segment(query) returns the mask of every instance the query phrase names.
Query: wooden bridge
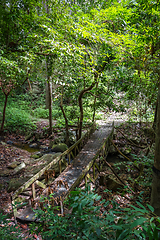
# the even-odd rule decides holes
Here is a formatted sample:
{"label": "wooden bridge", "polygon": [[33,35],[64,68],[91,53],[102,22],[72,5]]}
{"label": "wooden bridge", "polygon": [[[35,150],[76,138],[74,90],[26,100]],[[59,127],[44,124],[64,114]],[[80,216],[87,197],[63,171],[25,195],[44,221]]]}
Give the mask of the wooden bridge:
{"label": "wooden bridge", "polygon": [[[106,158],[109,150],[109,138],[112,138],[113,133],[114,129],[114,124],[108,123],[108,124],[100,126],[97,130],[95,124],[92,125],[91,129],[87,131],[87,133],[72,146],[66,151],[52,161],[45,167],[17,190],[12,196],[12,202],[13,210],[15,218],[27,221],[35,221],[35,214],[32,208],[43,207],[43,203],[39,203],[40,195],[47,196],[48,200],[48,204],[57,205],[61,205],[64,199],[74,188],[80,184],[83,179],[85,179],[86,184],[89,179],[94,182],[98,175],[103,165],[103,159]],[[46,171],[51,171],[55,163],[59,163],[59,169],[60,175],[51,183],[48,186],[38,180],[42,177]],[[61,164],[65,156],[68,160],[68,165],[62,173],[61,169]],[[15,203],[18,202],[25,202],[28,201],[28,205],[23,209],[21,206],[19,210]],[[26,197],[26,190],[30,191],[30,196]],[[39,191],[37,195],[36,189],[37,185],[39,187]],[[52,198],[49,197],[52,192]],[[75,159],[71,162],[71,159]]]}

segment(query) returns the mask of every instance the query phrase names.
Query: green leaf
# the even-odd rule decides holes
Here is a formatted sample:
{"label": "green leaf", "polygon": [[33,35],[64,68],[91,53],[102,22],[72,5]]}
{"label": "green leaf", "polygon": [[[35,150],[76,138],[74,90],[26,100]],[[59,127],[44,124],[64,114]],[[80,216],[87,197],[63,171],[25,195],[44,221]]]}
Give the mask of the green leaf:
{"label": "green leaf", "polygon": [[148,203],[147,205],[150,210],[150,211],[154,212],[154,208],[150,205]]}
{"label": "green leaf", "polygon": [[100,228],[96,228],[96,232],[99,237],[101,234],[101,229]]}
{"label": "green leaf", "polygon": [[133,228],[137,226],[142,224],[143,223],[147,221],[147,219],[143,217],[140,218],[136,220],[132,223],[130,228],[132,229]]}

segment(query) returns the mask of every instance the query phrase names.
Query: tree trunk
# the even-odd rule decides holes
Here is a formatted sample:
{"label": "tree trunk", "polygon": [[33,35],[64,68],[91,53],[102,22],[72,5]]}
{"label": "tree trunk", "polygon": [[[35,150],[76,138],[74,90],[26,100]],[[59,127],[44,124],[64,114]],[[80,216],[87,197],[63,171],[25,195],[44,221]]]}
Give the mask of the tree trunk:
{"label": "tree trunk", "polygon": [[98,86],[98,82],[97,80],[96,87],[96,91],[94,99],[93,111],[93,115],[92,122],[94,122],[95,118],[96,109],[96,105],[97,95],[96,97],[97,93]]}
{"label": "tree trunk", "polygon": [[2,123],[1,124],[0,135],[3,135],[3,131],[5,119],[5,115],[6,111],[7,102],[9,94],[5,94],[5,99],[3,111]]}
{"label": "tree trunk", "polygon": [[48,81],[48,85],[49,93],[48,91],[49,95],[49,133],[52,134],[52,95],[51,86],[52,86],[50,81]]}
{"label": "tree trunk", "polygon": [[99,74],[103,72],[108,61],[104,61],[103,65],[98,67],[97,71],[94,72],[94,82],[89,87],[84,89],[81,91],[79,96],[78,99],[80,110],[80,117],[79,128],[78,139],[80,139],[82,135],[82,131],[83,119],[83,109],[82,98],[85,93],[93,88],[97,82],[97,80],[99,76]]}
{"label": "tree trunk", "polygon": [[156,133],[155,142],[155,154],[154,158],[153,175],[152,189],[151,198],[151,204],[154,208],[155,209],[155,213],[159,216],[160,216],[160,78],[159,81],[159,85],[157,102],[157,115],[156,124],[156,128],[155,135]]}
{"label": "tree trunk", "polygon": [[154,130],[155,132],[156,126],[157,113],[158,101],[158,100],[157,98],[156,104],[154,117],[154,121],[152,127]]}
{"label": "tree trunk", "polygon": [[62,111],[64,119],[65,119],[65,126],[66,132],[65,141],[67,146],[69,146],[69,133],[68,120],[65,113],[63,106],[63,87],[62,85],[61,96],[61,100],[60,107]]}
{"label": "tree trunk", "polygon": [[46,68],[47,76],[46,91],[46,109],[48,106],[49,112],[49,134],[52,134],[52,85],[50,79],[49,68],[48,64],[49,65],[48,61],[50,60],[46,59]]}
{"label": "tree trunk", "polygon": [[[82,98],[85,93],[90,90],[94,87],[96,82],[95,81],[90,85],[92,86],[87,87],[89,88],[84,89],[81,91],[79,96],[78,99],[80,110],[80,117],[79,128],[78,139],[80,139],[82,135],[82,131],[83,119],[83,107]],[[98,75],[97,76],[98,78]]]}

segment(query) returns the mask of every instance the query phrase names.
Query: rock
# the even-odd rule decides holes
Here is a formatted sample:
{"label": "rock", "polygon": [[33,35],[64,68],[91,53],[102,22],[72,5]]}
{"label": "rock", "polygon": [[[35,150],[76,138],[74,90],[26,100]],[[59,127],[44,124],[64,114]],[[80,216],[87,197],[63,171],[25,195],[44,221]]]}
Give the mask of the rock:
{"label": "rock", "polygon": [[23,178],[12,178],[9,183],[9,185],[7,191],[8,192],[16,191],[16,190],[26,182],[30,179],[27,177]]}
{"label": "rock", "polygon": [[67,145],[63,143],[58,143],[60,144],[54,145],[52,147],[52,151],[57,152],[62,152],[62,153],[68,149],[68,146]]}
{"label": "rock", "polygon": [[8,144],[13,145],[13,141],[8,140],[7,143]]}
{"label": "rock", "polygon": [[31,148],[38,148],[38,144],[37,143],[33,143],[28,146]]}
{"label": "rock", "polygon": [[31,158],[37,159],[41,157],[40,155],[34,154],[30,156],[32,157]]}
{"label": "rock", "polygon": [[106,186],[108,190],[116,191],[123,188],[123,184],[120,183],[111,176],[109,176],[103,173],[101,173],[99,177],[99,184],[103,186]]}
{"label": "rock", "polygon": [[14,174],[16,174],[27,166],[25,164],[23,161],[21,164],[17,166],[14,170]]}
{"label": "rock", "polygon": [[43,145],[41,145],[40,148],[41,149],[45,151],[48,150],[48,147]]}
{"label": "rock", "polygon": [[14,169],[15,168],[19,165],[20,165],[20,162],[16,161],[13,162],[8,165],[8,168]]}

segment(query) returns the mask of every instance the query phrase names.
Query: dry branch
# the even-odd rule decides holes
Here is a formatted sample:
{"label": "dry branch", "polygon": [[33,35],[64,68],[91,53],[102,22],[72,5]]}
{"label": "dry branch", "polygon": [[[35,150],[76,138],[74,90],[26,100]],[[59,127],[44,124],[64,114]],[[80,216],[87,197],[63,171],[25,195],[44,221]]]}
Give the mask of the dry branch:
{"label": "dry branch", "polygon": [[136,144],[125,136],[122,131],[117,128],[115,129],[118,130],[125,138],[129,143],[130,141],[130,144],[138,148],[145,149],[147,147],[145,146],[140,146]]}
{"label": "dry branch", "polygon": [[104,160],[107,165],[112,171],[114,174],[122,184],[126,186],[130,189],[133,194],[135,194],[132,189],[131,189],[129,185],[128,185],[122,180],[120,178],[117,174],[109,163],[104,159]]}
{"label": "dry branch", "polygon": [[[122,153],[114,143],[109,137],[109,139],[110,141],[116,149],[120,154],[121,155],[128,160],[128,161],[133,162],[133,161]],[[141,170],[133,163],[133,166],[139,171]]]}

